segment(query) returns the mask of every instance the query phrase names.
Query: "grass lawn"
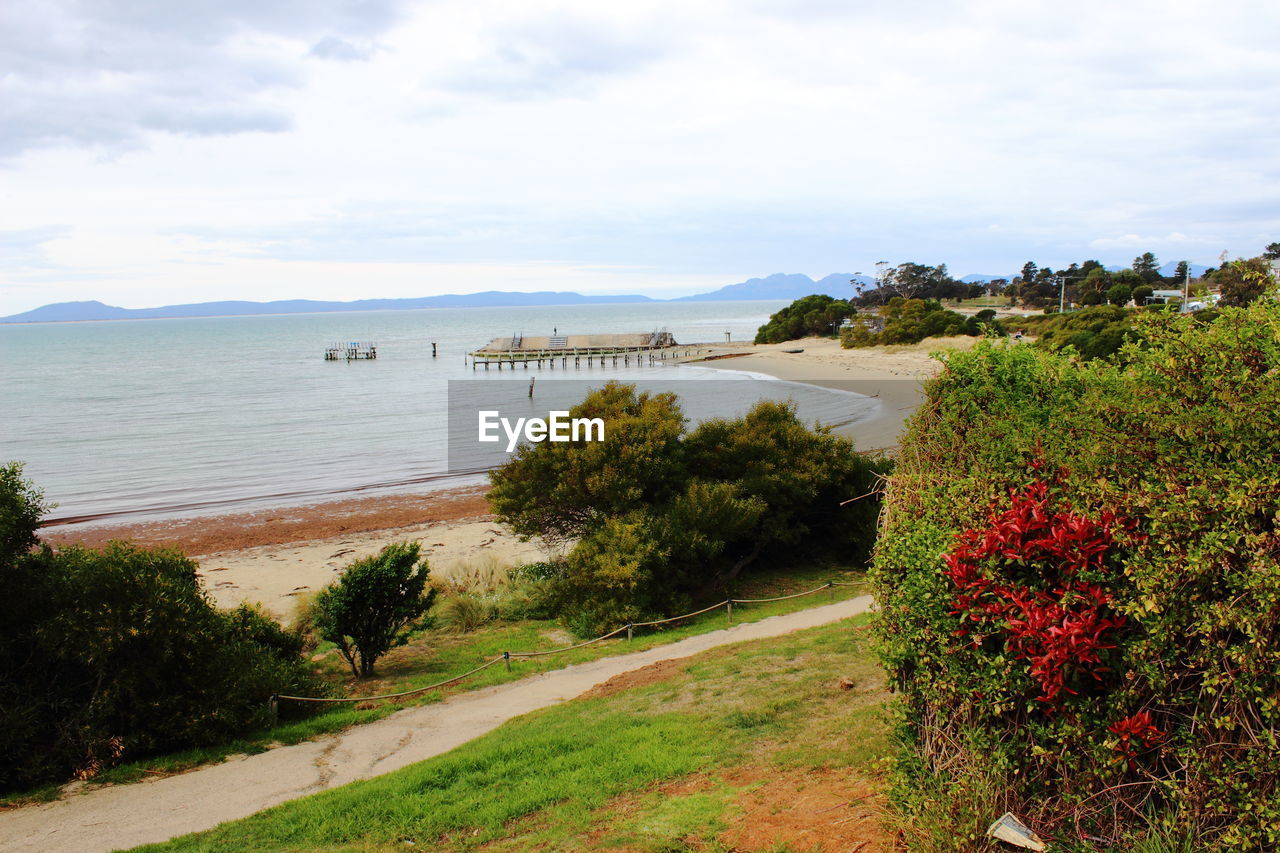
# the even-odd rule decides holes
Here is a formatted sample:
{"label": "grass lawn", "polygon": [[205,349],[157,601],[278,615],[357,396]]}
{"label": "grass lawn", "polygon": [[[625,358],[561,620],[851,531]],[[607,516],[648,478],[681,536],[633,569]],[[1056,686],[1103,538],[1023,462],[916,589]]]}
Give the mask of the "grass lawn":
{"label": "grass lawn", "polygon": [[890,850],[890,838],[881,824],[879,786],[891,748],[881,711],[884,677],[869,649],[865,616],[781,637],[730,646],[620,676],[587,697],[521,717],[449,753],[378,778],[297,800],[216,829],[140,849],[198,851],[257,850],[403,851],[409,849],[466,850],[732,850]]}
{"label": "grass lawn", "polygon": [[[637,629],[633,641],[623,636],[577,650],[537,658],[513,660],[510,673],[500,663],[462,681],[402,700],[327,706],[310,716],[289,718],[300,709],[282,702],[280,725],[221,744],[142,759],[107,770],[94,779],[94,783],[116,784],[185,771],[239,754],[256,754],[274,746],[292,744],[384,717],[404,706],[437,702],[452,694],[502,683],[610,655],[638,651],[727,627],[724,609],[657,629]],[[366,696],[417,689],[461,674],[505,651],[533,651],[557,648],[576,642],[553,620],[526,620],[515,622],[494,621],[468,633],[450,633],[438,630],[423,631],[379,661],[376,677],[357,682],[330,643],[317,649],[316,665],[337,696]],[[867,594],[862,573],[839,567],[812,567],[775,574],[763,574],[745,579],[733,595],[740,598],[768,598],[811,589],[832,580],[856,584],[782,602],[734,606],[733,624],[744,623]],[[1,798],[0,805],[57,799],[62,786],[54,785]]]}

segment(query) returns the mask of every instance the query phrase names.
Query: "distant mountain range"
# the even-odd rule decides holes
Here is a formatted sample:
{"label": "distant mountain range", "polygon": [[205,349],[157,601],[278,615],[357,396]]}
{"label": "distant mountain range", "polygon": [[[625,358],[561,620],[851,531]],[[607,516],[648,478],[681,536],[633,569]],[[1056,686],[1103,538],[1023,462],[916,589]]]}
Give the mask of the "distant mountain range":
{"label": "distant mountain range", "polygon": [[[837,273],[815,280],[806,275],[780,273],[726,286],[714,291],[670,300],[658,300],[642,295],[585,295],[574,292],[516,292],[496,291],[398,299],[366,299],[351,301],[288,300],[267,302],[226,301],[172,305],[153,308],[127,309],[93,301],[55,303],[0,319],[0,323],[24,323],[255,315],[411,309],[439,307],[510,307],[544,305],[608,304],[672,301],[683,302],[782,300],[790,301],[815,293],[848,299],[854,292],[850,282],[855,278],[865,286],[875,284],[872,276]],[[1012,278],[1012,275],[996,276],[965,276],[964,281],[986,281],[992,278]]]}

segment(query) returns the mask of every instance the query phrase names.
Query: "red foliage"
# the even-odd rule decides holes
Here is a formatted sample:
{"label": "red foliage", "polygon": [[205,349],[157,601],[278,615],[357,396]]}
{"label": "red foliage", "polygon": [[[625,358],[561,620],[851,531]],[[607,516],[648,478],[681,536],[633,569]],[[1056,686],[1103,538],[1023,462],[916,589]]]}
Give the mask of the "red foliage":
{"label": "red foliage", "polygon": [[1130,768],[1135,770],[1137,754],[1136,742],[1141,741],[1144,747],[1151,747],[1163,740],[1167,735],[1154,725],[1149,711],[1144,710],[1109,725],[1107,730],[1119,736],[1120,741],[1116,748],[1126,759]]}
{"label": "red foliage", "polygon": [[1083,572],[1098,574],[1106,570],[1105,559],[1115,544],[1115,528],[1131,529],[1131,525],[1108,511],[1095,521],[1056,507],[1050,483],[1040,479],[1020,491],[1011,489],[1009,507],[991,512],[984,528],[962,531],[957,547],[945,557],[947,575],[957,588],[954,611],[962,616],[961,635],[974,634],[974,647],[980,645],[982,636],[1000,635],[1011,655],[1030,664],[1029,672],[1041,688],[1037,700],[1057,708],[1064,693],[1076,693],[1067,685],[1071,675],[1085,671],[1097,679],[1104,670],[1099,652],[1114,647],[1113,632],[1125,624],[1124,616],[1108,615],[1111,596],[1101,585],[1079,579]]}

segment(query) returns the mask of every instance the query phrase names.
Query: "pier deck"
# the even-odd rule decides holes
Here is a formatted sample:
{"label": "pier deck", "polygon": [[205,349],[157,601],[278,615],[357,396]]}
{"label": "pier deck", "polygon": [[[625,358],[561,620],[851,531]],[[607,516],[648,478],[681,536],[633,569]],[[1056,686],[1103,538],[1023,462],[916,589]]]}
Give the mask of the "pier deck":
{"label": "pier deck", "polygon": [[580,367],[585,359],[587,366],[593,366],[597,360],[601,364],[653,364],[693,354],[692,347],[678,345],[669,331],[646,333],[528,336],[517,334],[508,337],[494,338],[489,344],[469,354],[473,369],[482,364],[487,370],[492,363],[500,369],[506,364],[513,368],[520,363],[527,369],[530,361],[540,368],[545,363],[553,369],[559,361],[561,367]]}
{"label": "pier deck", "polygon": [[348,361],[357,360],[372,360],[377,358],[377,351],[376,344],[369,342],[350,342],[346,343],[337,343],[327,346],[324,353],[324,359],[331,361],[344,360]]}

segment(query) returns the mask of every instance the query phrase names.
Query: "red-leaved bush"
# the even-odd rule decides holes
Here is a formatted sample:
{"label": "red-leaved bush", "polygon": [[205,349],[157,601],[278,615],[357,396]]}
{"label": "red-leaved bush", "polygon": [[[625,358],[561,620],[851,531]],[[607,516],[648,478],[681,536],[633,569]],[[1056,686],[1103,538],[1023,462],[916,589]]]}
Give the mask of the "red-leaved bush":
{"label": "red-leaved bush", "polygon": [[1261,299],[1245,310],[1225,309],[1214,317],[1145,312],[1135,321],[1142,340],[1113,363],[1019,346],[980,343],[970,352],[950,353],[900,442],[871,573],[878,605],[880,653],[899,696],[894,796],[911,849],[972,849],[993,818],[1010,810],[1063,853],[1100,849],[1280,850],[1280,464],[1280,300]]}
{"label": "red-leaved bush", "polygon": [[1155,726],[1150,711],[1143,710],[1108,726],[1108,731],[1119,736],[1119,742],[1116,748],[1126,760],[1130,769],[1137,769],[1137,751],[1136,744],[1140,741],[1144,747],[1149,748],[1163,740],[1167,735]]}
{"label": "red-leaved bush", "polygon": [[[1060,706],[1063,693],[1076,694],[1071,684],[1084,674],[1099,681],[1106,668],[1099,653],[1115,647],[1114,633],[1125,625],[1125,618],[1110,612],[1111,596],[1096,579],[1107,575],[1106,557],[1115,544],[1115,527],[1132,528],[1132,523],[1104,511],[1096,521],[1057,506],[1052,487],[1056,479],[1039,479],[1020,490],[1010,490],[1009,506],[992,510],[984,525],[960,532],[955,550],[945,556],[945,573],[955,586],[954,612],[962,617],[958,636],[969,636],[975,649],[994,636],[1003,641],[1004,647],[1014,658],[1029,663],[1029,673],[1041,690],[1035,700],[1046,704],[1051,711]],[[1042,466],[1038,461],[1032,465],[1038,472]]]}

